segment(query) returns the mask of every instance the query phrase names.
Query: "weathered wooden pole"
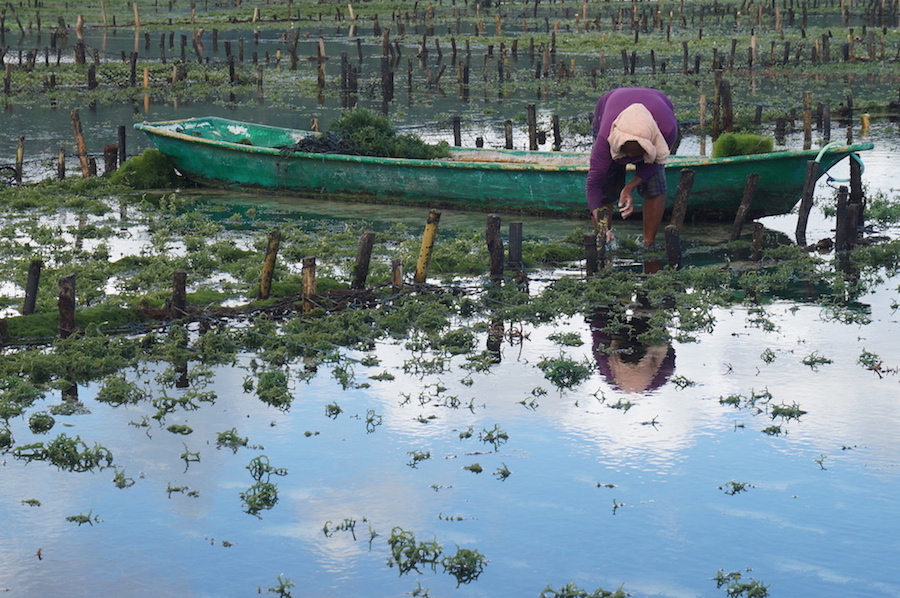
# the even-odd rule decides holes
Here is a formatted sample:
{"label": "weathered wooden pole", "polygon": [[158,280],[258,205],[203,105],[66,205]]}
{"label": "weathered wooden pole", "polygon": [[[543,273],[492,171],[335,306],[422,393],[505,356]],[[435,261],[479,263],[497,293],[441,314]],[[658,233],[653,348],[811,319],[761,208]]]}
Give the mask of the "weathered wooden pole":
{"label": "weathered wooden pole", "polygon": [[80,163],[83,178],[88,178],[91,173],[90,163],[82,129],[82,127],[78,110],[72,110],[71,114],[78,156]]}
{"label": "weathered wooden pole", "polygon": [[587,233],[583,235],[583,241],[585,252],[585,265],[586,277],[589,278],[593,277],[598,271],[597,235],[595,234]]}
{"label": "weathered wooden pole", "polygon": [[76,301],[75,288],[76,274],[70,274],[60,278],[58,282],[58,310],[59,314],[58,331],[59,338],[68,338],[75,330],[75,305]]}
{"label": "weathered wooden pole", "polygon": [[117,125],[117,140],[118,162],[120,166],[127,160],[126,148],[126,129],[125,125]]}
{"label": "weathered wooden pole", "polygon": [[351,289],[357,290],[361,290],[365,288],[366,280],[368,275],[375,238],[375,233],[372,231],[364,231],[360,238],[351,285]]}
{"label": "weathered wooden pole", "polygon": [[303,312],[308,312],[312,310],[313,306],[312,299],[316,294],[316,257],[307,257],[302,260],[301,281],[302,288],[301,289],[303,301]]}
{"label": "weathered wooden pole", "polygon": [[65,149],[61,147],[58,149],[57,164],[57,179],[61,180],[65,179],[66,175],[65,154]]}
{"label": "weathered wooden pole", "polygon": [[37,294],[39,286],[40,275],[43,263],[41,260],[33,260],[30,262],[25,290],[25,297],[22,311],[23,315],[30,315],[34,313],[35,309]]}
{"label": "weathered wooden pole", "polygon": [[836,205],[835,247],[835,252],[842,252],[848,250],[850,246],[849,236],[848,231],[854,223],[849,222],[848,203],[849,192],[847,186],[840,186],[838,190]]}
{"label": "weathered wooden pole", "polygon": [[453,139],[454,139],[453,145],[457,147],[462,147],[461,134],[461,116],[452,116]]}
{"label": "weathered wooden pole", "polygon": [[391,261],[391,284],[394,291],[397,292],[401,291],[403,286],[403,275],[402,260],[398,258],[393,258]]}
{"label": "weathered wooden pole", "polygon": [[860,161],[851,156],[849,168],[849,183],[850,187],[849,202],[851,206],[858,206],[856,221],[856,228],[860,230],[865,227],[865,212],[867,204],[862,185],[862,167]]}
{"label": "weathered wooden pole", "polygon": [[762,257],[762,252],[764,241],[764,226],[758,222],[754,222],[752,225],[752,234],[751,257],[751,261],[758,262]]}
{"label": "weathered wooden pole", "polygon": [[485,235],[490,261],[490,280],[495,283],[502,282],[504,271],[504,251],[503,242],[500,234],[501,218],[495,214],[488,214]]}
{"label": "weathered wooden pole", "polygon": [[440,220],[441,212],[433,210],[429,212],[423,236],[422,242],[414,276],[414,283],[421,284],[425,282],[428,268],[432,255],[437,232],[438,225]]}
{"label": "weathered wooden pole", "polygon": [[561,151],[562,142],[559,116],[555,114],[551,118],[551,123],[553,134],[554,141],[553,142],[553,151]]}
{"label": "weathered wooden pole", "polygon": [[797,245],[804,246],[807,244],[806,235],[809,213],[812,207],[815,188],[815,184],[819,175],[819,163],[813,160],[807,162],[805,178],[800,201],[798,216],[798,220],[795,233]]}
{"label": "weathered wooden pole", "polygon": [[668,266],[674,269],[681,269],[682,265],[682,251],[679,227],[672,223],[664,228],[667,262]]}
{"label": "weathered wooden pole", "polygon": [[729,241],[736,241],[740,237],[744,223],[751,208],[752,202],[755,196],[758,183],[760,176],[758,173],[750,173],[747,177],[742,199],[736,214],[729,239]]}
{"label": "weathered wooden pole", "polygon": [[510,267],[517,270],[522,269],[522,253],[523,231],[523,222],[513,222],[509,224],[509,236],[508,257],[507,261]]}
{"label": "weathered wooden pole", "polygon": [[513,140],[513,128],[511,120],[505,120],[504,125],[505,149],[513,149],[514,145]]}
{"label": "weathered wooden pole", "polygon": [[20,184],[23,179],[25,144],[25,137],[21,135],[18,138],[16,155],[15,172],[15,182]]}
{"label": "weathered wooden pole", "polygon": [[694,171],[691,169],[682,169],[679,184],[677,191],[670,223],[680,229],[683,224],[694,179]]}
{"label": "weathered wooden pole", "polygon": [[169,316],[171,320],[182,318],[185,314],[186,310],[186,288],[187,272],[183,270],[176,270],[173,274],[173,291],[172,300],[169,307]]}
{"label": "weathered wooden pole", "polygon": [[258,296],[258,300],[267,300],[270,295],[272,282],[274,275],[276,261],[281,239],[281,230],[275,230],[270,232],[268,239],[267,246],[260,278],[260,284]]}
{"label": "weathered wooden pole", "polygon": [[804,134],[803,149],[808,151],[811,147],[812,143],[812,101],[810,92],[803,92],[803,130]]}
{"label": "weathered wooden pole", "polygon": [[526,106],[528,127],[529,149],[533,151],[538,149],[537,136],[537,131],[536,108],[535,104],[529,104]]}
{"label": "weathered wooden pole", "polygon": [[104,147],[103,153],[104,163],[104,174],[108,175],[115,171],[117,167],[117,162],[118,148],[113,144],[109,144]]}

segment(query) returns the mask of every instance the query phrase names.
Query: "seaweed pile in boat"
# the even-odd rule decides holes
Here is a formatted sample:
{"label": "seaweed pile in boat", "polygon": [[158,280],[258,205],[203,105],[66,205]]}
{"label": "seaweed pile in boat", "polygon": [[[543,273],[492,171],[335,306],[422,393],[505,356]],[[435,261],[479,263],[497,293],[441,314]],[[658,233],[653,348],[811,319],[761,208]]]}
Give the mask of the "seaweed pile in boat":
{"label": "seaweed pile in boat", "polygon": [[284,146],[280,148],[282,154],[286,156],[296,152],[332,154],[347,154],[354,155],[359,153],[353,144],[339,135],[329,131],[328,133],[312,135],[302,138],[292,145]]}
{"label": "seaweed pile in boat", "polygon": [[450,156],[450,146],[445,141],[430,145],[414,134],[409,133],[403,134],[399,133],[387,117],[379,115],[367,109],[355,109],[346,112],[333,121],[328,131],[324,134],[305,137],[293,145],[280,148],[285,155],[296,152],[343,154],[397,158],[420,159],[446,158]]}

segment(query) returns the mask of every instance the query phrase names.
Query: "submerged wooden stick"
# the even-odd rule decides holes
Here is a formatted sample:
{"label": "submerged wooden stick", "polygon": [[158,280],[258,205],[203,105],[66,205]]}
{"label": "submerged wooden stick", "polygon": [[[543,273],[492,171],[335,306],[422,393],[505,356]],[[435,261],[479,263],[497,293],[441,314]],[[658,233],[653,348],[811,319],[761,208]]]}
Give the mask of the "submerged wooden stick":
{"label": "submerged wooden stick", "polygon": [[423,237],[420,251],[414,276],[414,282],[421,284],[425,282],[427,276],[427,272],[433,251],[437,230],[441,215],[440,211],[431,210],[429,213]]}

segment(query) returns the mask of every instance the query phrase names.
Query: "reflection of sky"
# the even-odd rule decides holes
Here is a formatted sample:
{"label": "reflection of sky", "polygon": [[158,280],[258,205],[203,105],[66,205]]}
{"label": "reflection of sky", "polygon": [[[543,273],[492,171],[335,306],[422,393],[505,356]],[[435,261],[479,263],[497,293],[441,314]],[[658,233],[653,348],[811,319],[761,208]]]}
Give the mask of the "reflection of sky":
{"label": "reflection of sky", "polygon": [[[19,444],[50,438],[62,431],[108,447],[135,487],[115,489],[111,470],[84,474],[61,472],[43,463],[24,464],[5,454],[0,473],[0,586],[27,598],[74,587],[85,596],[161,596],[248,595],[275,585],[281,572],[308,596],[399,596],[414,590],[418,579],[436,595],[482,596],[529,595],[572,581],[587,589],[624,587],[638,596],[715,596],[714,572],[753,569],[749,576],[766,581],[780,595],[892,596],[892,564],[900,557],[898,489],[896,374],[880,380],[855,362],[863,349],[881,355],[887,367],[900,366],[891,352],[896,325],[887,291],[871,297],[873,326],[823,324],[819,308],[774,303],[766,307],[776,332],[749,327],[744,310],[718,311],[716,331],[691,344],[678,344],[676,374],[695,384],[680,389],[671,382],[648,394],[626,394],[609,386],[598,372],[581,386],[564,392],[554,388],[535,364],[547,355],[591,360],[590,328],[582,316],[532,329],[521,346],[502,345],[502,360],[488,373],[470,373],[471,385],[464,384],[463,357],[452,357],[449,371],[420,377],[403,374],[403,363],[414,357],[399,344],[380,344],[375,351],[382,363],[369,368],[354,362],[355,381],[370,387],[341,391],[325,363],[309,383],[292,378],[293,406],[283,413],[242,392],[245,368],[216,368],[216,403],[190,412],[178,411],[147,429],[128,425],[154,413],[152,406],[114,408],[94,401],[95,385],[79,391],[91,414],[60,418],[49,437],[33,437],[22,420],[10,422]],[[442,571],[402,576],[387,566],[387,541],[394,526],[413,532],[419,542],[438,540],[450,554],[458,547],[477,548],[491,561],[479,581],[460,588]],[[260,519],[243,513],[239,495],[253,483],[245,465],[261,453],[288,475],[274,478],[280,501]],[[799,421],[775,422],[766,414],[719,404],[720,397],[767,390],[776,404],[797,404],[807,412]],[[256,448],[216,450],[216,433],[234,428]],[[495,452],[477,436],[497,424],[510,439]],[[564,348],[547,339],[552,332],[578,332],[585,344]],[[65,516],[92,511],[102,520],[93,526],[65,522]],[[327,521],[333,529],[346,519],[356,519],[356,541],[348,531],[322,532]],[[801,361],[815,351],[833,361],[814,370]],[[730,480],[750,484],[748,491],[729,496],[722,490]],[[164,430],[169,423],[189,424],[195,432],[185,437]],[[368,433],[364,418],[372,408],[384,422]],[[430,452],[431,458],[410,467],[411,451]],[[761,429],[780,422],[786,434],[768,437]],[[197,451],[202,459],[186,468],[180,454]],[[200,496],[165,492],[168,486],[186,486]],[[324,414],[329,402],[344,410],[333,420]],[[462,408],[435,405],[450,396],[458,397]],[[393,381],[367,379],[386,370],[397,376]],[[503,482],[493,475],[502,465],[513,473]],[[634,403],[628,411],[610,407],[622,399]],[[41,508],[21,505],[25,497],[42,500]],[[463,469],[476,463],[485,469],[480,475]],[[768,364],[760,356],[768,348],[776,358]],[[369,544],[369,524],[378,536]],[[520,403],[534,398],[533,410]],[[471,425],[473,437],[460,438]]]}

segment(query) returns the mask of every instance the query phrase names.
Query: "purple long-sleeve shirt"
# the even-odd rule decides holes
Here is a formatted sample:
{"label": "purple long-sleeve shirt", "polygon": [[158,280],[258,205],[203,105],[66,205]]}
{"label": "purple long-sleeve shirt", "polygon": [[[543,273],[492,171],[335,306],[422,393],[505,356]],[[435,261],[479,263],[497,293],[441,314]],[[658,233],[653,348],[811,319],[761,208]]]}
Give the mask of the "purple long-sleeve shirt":
{"label": "purple long-sleeve shirt", "polygon": [[[611,154],[608,139],[613,122],[625,108],[635,103],[643,104],[650,111],[669,147],[673,147],[678,137],[678,123],[674,113],[674,107],[670,99],[660,91],[649,88],[618,88],[606,93],[599,99],[594,112],[594,126],[595,140],[591,155],[586,187],[586,196],[589,209],[593,210],[618,198],[605,198],[603,191],[609,169],[614,163]],[[663,168],[663,164],[639,162],[636,166],[635,175],[646,181],[654,175],[656,171]],[[619,160],[620,165],[628,162]]]}

